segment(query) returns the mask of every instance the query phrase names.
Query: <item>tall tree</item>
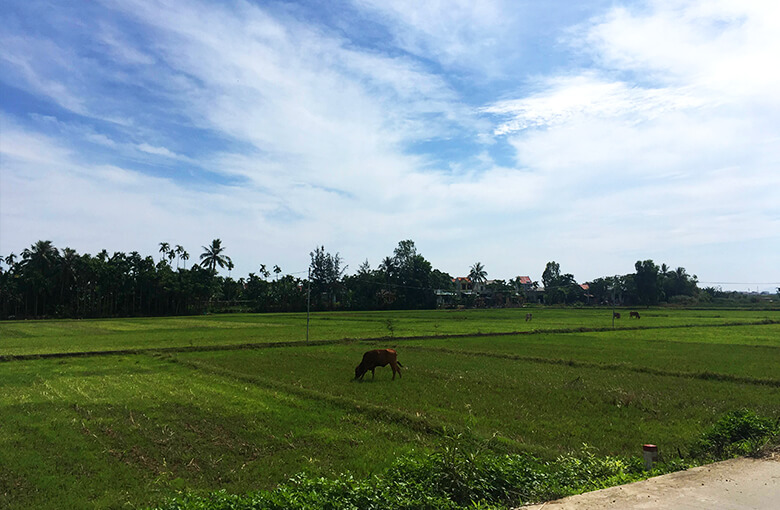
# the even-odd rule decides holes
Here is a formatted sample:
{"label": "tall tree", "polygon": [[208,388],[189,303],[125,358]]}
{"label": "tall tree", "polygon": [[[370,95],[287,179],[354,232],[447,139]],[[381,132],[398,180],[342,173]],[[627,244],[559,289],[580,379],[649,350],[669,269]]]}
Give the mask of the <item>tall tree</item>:
{"label": "tall tree", "polygon": [[560,266],[556,261],[552,261],[547,263],[542,275],[542,281],[545,289],[552,288],[560,277]]}
{"label": "tall tree", "polygon": [[469,277],[475,284],[479,284],[481,285],[485,283],[487,279],[487,273],[484,266],[481,262],[477,262],[470,268]]}
{"label": "tall tree", "polygon": [[[39,240],[29,248],[22,251],[22,268],[30,287],[29,291],[34,296],[34,310],[33,315],[47,315],[47,298],[53,294],[53,289],[56,285],[56,270],[59,264],[59,252],[50,241]],[[40,301],[43,306],[38,307]]]}
{"label": "tall tree", "polygon": [[225,248],[223,247],[220,239],[214,239],[209,247],[204,246],[202,247],[204,251],[200,256],[201,262],[201,266],[209,269],[212,273],[216,273],[216,267],[219,266],[221,268],[227,267],[229,263],[232,264],[231,258],[223,254]]}
{"label": "tall tree", "polygon": [[322,304],[323,299],[326,300],[326,305],[330,308],[334,306],[337,300],[338,288],[343,275],[346,270],[346,266],[342,267],[342,260],[339,254],[332,255],[324,250],[324,246],[316,247],[314,252],[310,252],[311,261],[310,266],[310,274],[313,290],[317,300]]}
{"label": "tall tree", "polygon": [[651,259],[643,261],[637,261],[635,264],[635,274],[634,281],[636,286],[637,296],[640,303],[648,306],[657,304],[659,300],[661,292],[659,276],[660,269]]}
{"label": "tall tree", "polygon": [[167,242],[160,242],[159,245],[160,246],[159,251],[161,254],[161,261],[166,259],[165,258],[169,255],[167,254],[171,251],[170,244]]}
{"label": "tall tree", "polygon": [[172,251],[176,255],[177,259],[177,269],[179,268],[179,264],[182,259],[182,256],[185,252],[183,246],[177,244]]}
{"label": "tall tree", "polygon": [[384,260],[383,266],[388,267],[391,272],[387,274],[387,280],[390,285],[388,292],[384,297],[392,300],[395,307],[408,309],[425,308],[431,308],[435,306],[435,295],[431,283],[432,266],[417,250],[413,240],[404,240],[399,242],[390,261]]}

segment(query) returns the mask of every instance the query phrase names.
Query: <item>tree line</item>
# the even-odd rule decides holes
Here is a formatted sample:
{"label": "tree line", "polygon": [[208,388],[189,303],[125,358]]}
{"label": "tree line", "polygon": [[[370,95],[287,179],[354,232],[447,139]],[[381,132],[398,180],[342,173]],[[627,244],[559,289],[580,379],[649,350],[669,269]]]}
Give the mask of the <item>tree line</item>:
{"label": "tree line", "polygon": [[186,267],[191,255],[181,246],[160,242],[159,260],[134,252],[129,253],[100,251],[97,255],[81,254],[70,248],[58,249],[49,241],[38,241],[18,256],[13,253],[0,259],[0,318],[80,318],[201,314],[212,311],[293,312],[297,311],[347,309],[359,310],[432,308],[436,306],[435,289],[451,287],[451,276],[437,270],[419,253],[411,240],[403,241],[375,270],[365,261],[354,275],[345,275],[346,267],[338,253],[332,255],[321,246],[312,251],[309,274],[305,279],[284,273],[277,264],[270,270],[263,263],[257,271],[236,279],[219,275],[218,269],[232,270],[234,266],[220,239],[216,239],[208,246],[203,246],[199,263]]}
{"label": "tree line", "polygon": [[[202,247],[199,262],[187,267],[190,255],[182,246],[160,242],[158,260],[134,251],[130,253],[102,251],[95,255],[81,254],[70,248],[58,249],[49,241],[38,241],[20,254],[0,257],[0,318],[77,318],[180,315],[225,311],[272,312],[294,312],[311,310],[339,310],[428,309],[440,306],[510,306],[533,302],[549,304],[591,304],[646,305],[695,299],[701,294],[696,277],[688,275],[684,268],[670,269],[664,264],[657,266],[650,260],[636,262],[636,273],[595,279],[585,287],[577,283],[572,274],[562,273],[558,263],[549,261],[542,275],[543,288],[536,282],[521,281],[520,277],[509,280],[488,280],[486,268],[479,261],[472,266],[467,278],[472,286],[465,293],[455,286],[452,276],[435,268],[418,251],[412,240],[404,240],[374,268],[365,260],[351,276],[340,255],[328,253],[322,245],[313,249],[307,277],[284,274],[280,267],[261,265],[257,271],[236,279],[232,278],[233,263],[220,239],[214,239],[210,245]],[[228,269],[228,277],[218,275],[218,269]]]}
{"label": "tree line", "polygon": [[661,303],[682,304],[692,304],[702,299],[708,300],[710,294],[703,294],[698,286],[698,279],[696,275],[690,275],[684,267],[672,269],[665,264],[657,265],[650,259],[636,262],[634,273],[603,277],[587,282],[585,286],[578,284],[572,274],[562,274],[558,263],[553,261],[547,264],[542,276],[545,291],[544,298],[546,304],[570,304],[579,303],[599,305],[640,306],[653,306]]}

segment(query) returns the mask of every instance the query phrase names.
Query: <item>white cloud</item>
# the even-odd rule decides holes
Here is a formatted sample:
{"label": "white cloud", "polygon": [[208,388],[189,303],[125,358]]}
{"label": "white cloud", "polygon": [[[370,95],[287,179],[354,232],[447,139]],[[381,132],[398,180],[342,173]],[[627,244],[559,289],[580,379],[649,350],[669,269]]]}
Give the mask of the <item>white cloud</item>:
{"label": "white cloud", "polygon": [[180,158],[183,157],[175,153],[164,147],[153,146],[146,143],[142,143],[137,145],[138,150],[149,154],[158,155],[171,158]]}
{"label": "white cloud", "polygon": [[589,50],[604,67],[626,71],[635,71],[667,84],[682,83],[705,87],[726,98],[759,93],[777,104],[777,90],[780,83],[780,70],[771,64],[780,50],[780,38],[776,29],[780,22],[780,4],[761,0],[743,1],[739,0],[705,1],[660,0],[649,2],[648,9],[635,11],[625,8],[615,8],[596,23],[586,28],[583,41]]}
{"label": "white cloud", "polygon": [[575,76],[557,77],[544,82],[541,92],[520,99],[500,101],[479,110],[483,113],[491,114],[510,119],[498,125],[494,131],[494,135],[503,135],[530,128],[565,124],[585,117],[602,118],[621,118],[633,123],[653,119],[660,115],[678,110],[699,108],[716,100],[701,97],[693,87],[651,88],[633,87],[623,81],[612,81],[597,77],[592,71]]}
{"label": "white cloud", "polygon": [[[413,54],[429,59],[433,58],[445,66],[470,70],[474,68],[485,71],[496,72],[500,69],[491,69],[495,59],[485,59],[484,55],[505,51],[506,39],[516,27],[520,7],[516,3],[497,0],[487,0],[476,2],[465,0],[439,0],[424,2],[404,0],[390,2],[378,0],[353,0],[356,5],[377,12],[385,18],[398,46]],[[521,51],[518,47],[511,51]]]}
{"label": "white cloud", "polygon": [[[393,46],[385,40],[368,49],[349,39],[349,34],[266,10],[262,5],[130,1],[106,3],[112,11],[93,36],[112,63],[89,74],[91,64],[77,48],[56,49],[56,42],[26,37],[14,39],[2,65],[14,85],[85,116],[84,122],[31,117],[3,131],[2,250],[20,249],[41,237],[81,250],[118,249],[155,253],[160,240],[184,245],[192,254],[216,236],[223,239],[240,275],[255,270],[258,263],[280,263],[285,270],[304,270],[315,244],[343,254],[353,269],[367,257],[375,265],[402,239],[412,238],[436,267],[458,274],[480,259],[493,277],[508,278],[522,272],[538,279],[545,262],[554,259],[580,279],[631,271],[634,258],[657,258],[678,249],[701,253],[714,243],[731,243],[720,250],[726,260],[741,244],[776,238],[780,213],[773,190],[778,188],[779,134],[778,72],[771,64],[779,49],[775,7],[754,3],[658,1],[631,8],[617,7],[580,25],[566,35],[578,63],[588,59],[596,65],[529,77],[515,71],[514,95],[489,80],[512,60],[511,35],[533,23],[519,20],[521,8],[508,3],[444,2],[425,3],[356,1],[362,13],[390,30]],[[476,147],[461,151],[450,166],[432,164],[437,154],[410,154],[409,146],[431,141],[470,142]],[[151,176],[181,165],[216,173],[219,181],[239,184],[192,183]],[[516,160],[495,164],[488,154],[499,145],[514,148]],[[118,119],[121,129],[102,130],[88,119]],[[497,99],[475,110],[470,91],[485,86],[477,95]],[[201,147],[203,131],[218,141],[216,149]],[[130,38],[123,23],[141,28],[144,38]],[[103,153],[83,152],[83,141],[99,145]],[[116,96],[114,87],[140,91],[138,95]],[[717,270],[716,255],[701,264]],[[113,148],[113,159],[100,155]]]}

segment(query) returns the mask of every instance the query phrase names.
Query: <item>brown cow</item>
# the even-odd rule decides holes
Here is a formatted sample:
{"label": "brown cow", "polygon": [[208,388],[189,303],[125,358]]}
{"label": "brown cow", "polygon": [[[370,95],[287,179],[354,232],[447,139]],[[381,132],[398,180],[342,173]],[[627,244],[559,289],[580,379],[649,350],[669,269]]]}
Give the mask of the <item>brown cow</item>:
{"label": "brown cow", "polygon": [[629,317],[629,318],[633,318],[640,319],[640,315],[639,313],[635,311],[631,311]]}
{"label": "brown cow", "polygon": [[376,349],[365,353],[361,362],[355,369],[355,380],[362,380],[366,372],[371,370],[373,379],[375,376],[375,367],[383,367],[389,364],[393,371],[393,381],[397,372],[399,377],[401,377],[401,372],[399,367],[403,366],[397,360],[397,354],[395,350],[391,349]]}
{"label": "brown cow", "polygon": [[532,319],[532,315],[531,313],[527,313],[525,319],[527,321],[531,321]]}
{"label": "brown cow", "polygon": [[618,312],[613,312],[613,318],[615,319],[619,319],[621,318],[621,314]]}

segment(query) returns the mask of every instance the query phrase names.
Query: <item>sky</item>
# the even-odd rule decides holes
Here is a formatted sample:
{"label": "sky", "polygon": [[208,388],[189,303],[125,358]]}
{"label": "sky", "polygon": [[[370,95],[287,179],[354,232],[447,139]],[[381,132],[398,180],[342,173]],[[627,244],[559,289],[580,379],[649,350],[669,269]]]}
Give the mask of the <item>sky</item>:
{"label": "sky", "polygon": [[352,274],[366,259],[373,268],[408,238],[434,267],[459,277],[480,261],[492,280],[527,275],[538,281],[548,261],[556,261],[579,281],[633,272],[635,261],[650,259],[697,275],[702,286],[773,291],[780,285],[780,5],[774,0],[527,1],[523,0],[400,0],[284,1],[118,0],[74,1],[0,0],[0,255],[17,254],[40,239],[84,253],[135,251],[157,258],[160,241],[185,247],[194,263],[206,245],[218,237],[235,264],[234,278],[278,264],[285,273],[305,273],[315,246],[340,255]]}

